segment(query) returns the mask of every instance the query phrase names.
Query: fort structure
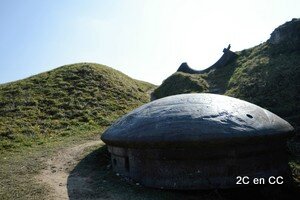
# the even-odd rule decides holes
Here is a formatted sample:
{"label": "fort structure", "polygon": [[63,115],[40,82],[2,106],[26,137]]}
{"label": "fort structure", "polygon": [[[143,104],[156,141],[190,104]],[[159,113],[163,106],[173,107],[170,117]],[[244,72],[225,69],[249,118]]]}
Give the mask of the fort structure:
{"label": "fort structure", "polygon": [[118,120],[104,132],[101,138],[107,145],[111,156],[113,170],[121,175],[136,181],[145,186],[168,189],[179,189],[183,190],[237,187],[237,176],[246,176],[250,178],[268,178],[272,176],[283,176],[286,183],[289,179],[289,175],[286,148],[286,140],[293,134],[293,127],[287,122],[276,115],[256,105],[235,98],[213,94],[182,94],[155,100],[136,109]]}
{"label": "fort structure", "polygon": [[223,54],[219,60],[216,63],[209,67],[204,70],[195,70],[190,67],[189,67],[187,63],[182,63],[178,69],[177,72],[181,72],[193,74],[200,74],[205,73],[213,69],[217,69],[225,66],[235,60],[237,56],[237,54],[231,51],[230,50],[231,46],[229,43],[228,47],[223,49]]}

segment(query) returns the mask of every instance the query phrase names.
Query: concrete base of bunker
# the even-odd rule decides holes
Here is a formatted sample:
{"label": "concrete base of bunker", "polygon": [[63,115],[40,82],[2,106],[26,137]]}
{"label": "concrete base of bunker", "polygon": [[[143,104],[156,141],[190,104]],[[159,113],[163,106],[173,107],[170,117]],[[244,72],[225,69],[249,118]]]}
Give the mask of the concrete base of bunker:
{"label": "concrete base of bunker", "polygon": [[[254,178],[266,179],[264,184],[268,184],[268,178],[272,176],[277,177],[282,175],[284,183],[290,182],[287,157],[285,150],[286,142],[272,141],[271,144],[266,143],[230,146],[224,146],[223,148],[210,146],[212,147],[184,149],[177,148],[173,149],[134,149],[109,146],[109,150],[111,155],[113,170],[123,176],[128,177],[136,181],[145,186],[157,188],[186,190],[201,189],[229,188],[243,186],[238,183],[238,176],[249,176],[249,185],[253,183]],[[270,144],[273,146],[270,148]]]}

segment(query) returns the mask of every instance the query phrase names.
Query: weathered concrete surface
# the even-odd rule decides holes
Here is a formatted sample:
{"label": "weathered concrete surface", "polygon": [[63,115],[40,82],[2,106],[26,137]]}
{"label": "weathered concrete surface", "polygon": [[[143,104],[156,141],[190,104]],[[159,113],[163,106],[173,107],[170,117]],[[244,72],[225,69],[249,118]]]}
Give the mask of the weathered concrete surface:
{"label": "weathered concrete surface", "polygon": [[130,148],[121,148],[109,146],[109,150],[112,157],[112,164],[114,171],[122,175],[130,178],[145,186],[167,189],[193,190],[198,189],[229,188],[240,186],[236,184],[236,176],[247,176],[251,179],[259,177],[267,179],[271,176],[283,176],[285,181],[289,180],[288,168],[287,161],[284,149],[282,147],[286,144],[274,141],[267,144],[258,144],[223,146],[219,146],[207,148],[191,149],[182,148],[158,149],[145,149],[145,150]]}
{"label": "weathered concrete surface", "polygon": [[108,146],[111,154],[113,167],[116,172],[133,179],[146,186],[173,189],[191,189],[236,187],[236,176],[263,177],[280,175],[288,178],[286,150],[286,138],[291,136],[293,129],[290,124],[274,114],[253,104],[233,98],[214,94],[186,94],[167,97],[146,104],[126,115],[113,124],[101,137]]}
{"label": "weathered concrete surface", "polygon": [[115,123],[103,134],[102,138],[107,144],[111,145],[129,147],[140,147],[144,148],[146,146],[166,148],[173,147],[188,147],[209,142],[210,144],[229,143],[239,143],[250,139],[254,140],[269,139],[268,137],[283,137],[288,135],[293,129],[290,124],[276,115],[260,107],[245,101],[225,96],[213,94],[182,94],[159,99],[144,105],[124,116]]}

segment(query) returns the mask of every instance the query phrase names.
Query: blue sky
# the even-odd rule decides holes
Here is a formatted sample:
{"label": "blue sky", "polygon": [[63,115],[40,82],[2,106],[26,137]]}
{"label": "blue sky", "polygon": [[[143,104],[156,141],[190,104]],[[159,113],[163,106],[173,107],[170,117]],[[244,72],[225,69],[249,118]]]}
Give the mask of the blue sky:
{"label": "blue sky", "polygon": [[67,64],[79,62],[95,62],[113,67],[134,78],[157,84],[161,83],[166,77],[175,72],[182,62],[186,62],[195,69],[203,69],[214,63],[222,54],[222,49],[230,43],[233,51],[249,48],[267,40],[274,29],[281,24],[294,18],[299,18],[300,0],[274,0],[270,1],[256,0],[247,1],[183,0],[109,0],[105,1],[97,0],[0,0],[0,83],[14,81]]}

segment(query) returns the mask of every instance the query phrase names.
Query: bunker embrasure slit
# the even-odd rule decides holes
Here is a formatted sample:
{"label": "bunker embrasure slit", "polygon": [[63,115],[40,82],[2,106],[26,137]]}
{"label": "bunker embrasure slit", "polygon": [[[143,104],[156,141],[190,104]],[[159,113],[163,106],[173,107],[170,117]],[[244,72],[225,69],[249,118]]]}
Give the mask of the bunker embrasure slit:
{"label": "bunker embrasure slit", "polygon": [[247,117],[252,119],[254,117],[252,115],[248,114],[246,114]]}
{"label": "bunker embrasure slit", "polygon": [[130,157],[125,157],[125,167],[126,171],[130,172],[128,171],[130,171],[129,158]]}

